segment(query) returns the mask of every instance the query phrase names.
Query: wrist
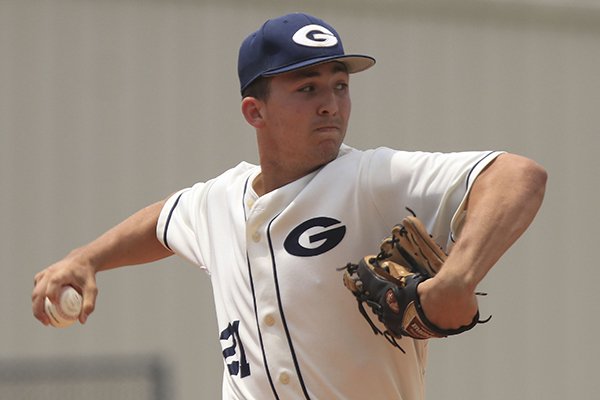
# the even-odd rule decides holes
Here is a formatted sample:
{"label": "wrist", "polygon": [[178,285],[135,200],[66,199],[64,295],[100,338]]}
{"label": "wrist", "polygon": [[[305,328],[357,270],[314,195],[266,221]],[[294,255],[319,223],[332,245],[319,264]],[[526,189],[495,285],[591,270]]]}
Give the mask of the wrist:
{"label": "wrist", "polygon": [[467,295],[473,294],[476,290],[479,281],[471,274],[467,271],[457,271],[451,268],[447,265],[444,265],[444,267],[433,279],[432,285],[438,286],[440,288],[453,288],[453,292],[463,293]]}
{"label": "wrist", "polygon": [[97,258],[93,257],[91,253],[85,247],[82,247],[71,250],[64,259],[70,261],[73,265],[77,265],[81,267],[86,269],[90,269],[94,274],[100,270],[99,264]]}

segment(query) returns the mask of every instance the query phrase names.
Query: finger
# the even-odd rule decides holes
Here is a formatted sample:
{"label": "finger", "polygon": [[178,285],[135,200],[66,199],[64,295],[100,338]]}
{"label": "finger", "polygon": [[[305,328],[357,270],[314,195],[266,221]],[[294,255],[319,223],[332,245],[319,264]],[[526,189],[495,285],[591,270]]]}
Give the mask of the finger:
{"label": "finger", "polygon": [[44,300],[37,300],[37,299],[32,302],[32,310],[34,317],[42,323],[42,324],[47,326],[50,322],[49,317],[46,315],[44,305]]}
{"label": "finger", "polygon": [[83,279],[78,277],[76,273],[71,269],[65,268],[65,264],[59,264],[57,263],[48,269],[47,278],[47,282],[45,290],[45,296],[53,303],[58,303],[59,301],[60,294],[64,286],[72,286],[77,288],[83,284],[79,283],[83,281]]}
{"label": "finger", "polygon": [[41,271],[35,274],[34,279],[34,289],[37,285],[38,281],[39,281],[43,278],[45,270],[43,271]]}
{"label": "finger", "polygon": [[56,279],[56,277],[53,278],[48,280],[45,291],[45,297],[49,297],[48,298],[51,302],[55,304],[59,302],[59,296],[60,290],[64,284],[60,281]]}
{"label": "finger", "polygon": [[45,298],[45,291],[40,283],[42,281],[37,281],[32,294],[32,312],[35,318],[39,320],[43,325],[47,325],[51,322],[45,312],[44,304]]}
{"label": "finger", "polygon": [[82,324],[86,322],[90,314],[94,312],[98,290],[94,281],[83,288],[82,293],[83,301],[82,310],[79,319]]}

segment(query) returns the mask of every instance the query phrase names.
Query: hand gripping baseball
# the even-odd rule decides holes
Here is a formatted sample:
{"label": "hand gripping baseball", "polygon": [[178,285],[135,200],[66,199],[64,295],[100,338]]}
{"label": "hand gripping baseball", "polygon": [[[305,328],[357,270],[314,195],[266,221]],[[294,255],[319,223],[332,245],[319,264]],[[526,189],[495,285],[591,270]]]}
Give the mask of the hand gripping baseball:
{"label": "hand gripping baseball", "polygon": [[[471,329],[478,323],[488,321],[480,321],[478,311],[470,324],[456,329],[443,329],[437,326],[428,319],[422,308],[417,290],[419,284],[432,277],[441,269],[447,257],[445,253],[433,240],[424,227],[421,221],[413,215],[406,218],[392,229],[392,235],[383,240],[379,254],[364,257],[357,264],[349,263],[340,270],[345,270],[343,278],[344,285],[353,293],[358,302],[359,311],[368,322],[375,334],[381,334],[393,345],[403,351],[396,339],[406,336],[416,339],[436,338],[459,334]],[[380,329],[372,320],[364,307],[365,302],[384,326],[385,330]]]}
{"label": "hand gripping baseball", "polygon": [[[72,254],[46,268],[35,275],[34,280],[34,288],[32,294],[32,308],[34,316],[45,325],[54,325],[52,326],[65,325],[52,315],[53,308],[49,306],[48,302],[57,305],[61,304],[61,300],[63,289],[70,286],[75,287],[79,297],[77,308],[82,307],[77,316],[81,323],[85,323],[89,314],[93,313],[97,291],[94,268],[93,267]],[[70,298],[75,299],[74,293],[72,291]],[[72,316],[70,314],[67,319],[72,320]]]}

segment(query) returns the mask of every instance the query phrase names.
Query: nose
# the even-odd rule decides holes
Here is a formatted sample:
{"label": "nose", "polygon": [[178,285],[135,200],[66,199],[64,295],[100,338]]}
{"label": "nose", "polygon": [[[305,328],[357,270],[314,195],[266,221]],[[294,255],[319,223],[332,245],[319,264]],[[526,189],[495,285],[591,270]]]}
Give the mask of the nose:
{"label": "nose", "polygon": [[327,115],[332,116],[337,114],[339,110],[339,100],[334,90],[324,92],[320,100],[318,111],[318,115]]}

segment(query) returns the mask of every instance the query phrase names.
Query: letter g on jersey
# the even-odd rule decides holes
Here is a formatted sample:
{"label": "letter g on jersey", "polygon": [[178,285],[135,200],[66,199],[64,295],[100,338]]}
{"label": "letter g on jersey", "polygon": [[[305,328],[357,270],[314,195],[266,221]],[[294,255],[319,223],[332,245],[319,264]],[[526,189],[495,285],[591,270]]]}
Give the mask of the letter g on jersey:
{"label": "letter g on jersey", "polygon": [[339,221],[335,219],[327,217],[317,217],[304,222],[299,225],[291,231],[284,241],[284,247],[287,252],[293,255],[303,257],[317,256],[331,250],[341,242],[346,232],[346,227]]}
{"label": "letter g on jersey", "polygon": [[322,26],[315,24],[307,25],[301,28],[293,35],[292,40],[297,44],[309,47],[334,47],[338,42],[337,37],[328,29]]}

